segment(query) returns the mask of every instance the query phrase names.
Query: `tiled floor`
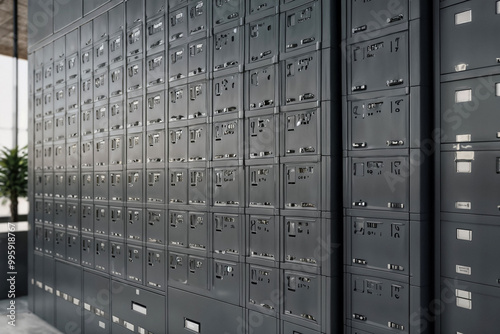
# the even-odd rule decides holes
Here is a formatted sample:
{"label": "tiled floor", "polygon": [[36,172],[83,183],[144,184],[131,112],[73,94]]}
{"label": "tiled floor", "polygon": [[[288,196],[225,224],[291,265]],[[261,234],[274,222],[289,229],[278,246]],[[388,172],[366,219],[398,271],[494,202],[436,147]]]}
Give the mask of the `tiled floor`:
{"label": "tiled floor", "polygon": [[5,334],[62,334],[62,333],[32,313],[28,309],[28,301],[27,297],[21,297],[16,299],[16,325],[15,327],[8,325],[7,313],[8,314],[7,308],[10,302],[8,299],[0,300],[0,333]]}

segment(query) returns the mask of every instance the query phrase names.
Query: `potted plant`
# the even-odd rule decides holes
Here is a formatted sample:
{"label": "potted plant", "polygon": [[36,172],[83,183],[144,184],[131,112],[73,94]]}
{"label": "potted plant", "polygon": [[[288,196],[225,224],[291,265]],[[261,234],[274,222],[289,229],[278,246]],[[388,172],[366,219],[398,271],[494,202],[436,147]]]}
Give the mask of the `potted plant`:
{"label": "potted plant", "polygon": [[10,201],[11,222],[18,222],[18,197],[27,197],[27,187],[28,165],[27,152],[25,148],[20,149],[16,146],[12,150],[5,147],[0,151],[0,196],[5,198],[4,199],[1,204],[5,204],[8,199]]}

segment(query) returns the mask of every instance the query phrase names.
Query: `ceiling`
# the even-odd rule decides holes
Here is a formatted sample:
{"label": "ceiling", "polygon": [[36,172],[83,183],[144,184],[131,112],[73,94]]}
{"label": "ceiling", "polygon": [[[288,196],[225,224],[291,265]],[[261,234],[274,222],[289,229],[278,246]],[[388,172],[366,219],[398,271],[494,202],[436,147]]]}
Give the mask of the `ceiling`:
{"label": "ceiling", "polygon": [[[13,15],[13,6],[14,0],[0,0],[0,54],[12,57],[14,53],[13,48],[13,37],[14,39],[13,24],[14,20]],[[27,57],[27,24],[28,8],[27,4],[28,0],[18,0],[18,54],[19,58],[26,59]]]}

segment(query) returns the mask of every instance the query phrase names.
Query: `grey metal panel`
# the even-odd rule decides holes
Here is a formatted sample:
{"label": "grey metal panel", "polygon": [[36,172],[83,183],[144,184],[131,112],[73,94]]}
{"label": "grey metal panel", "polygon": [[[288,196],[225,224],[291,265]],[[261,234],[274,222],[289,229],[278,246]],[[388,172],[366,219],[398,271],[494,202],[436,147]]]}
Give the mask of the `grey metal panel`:
{"label": "grey metal panel", "polygon": [[61,171],[65,169],[66,167],[66,156],[65,147],[64,143],[59,143],[54,145],[54,170],[57,171]]}
{"label": "grey metal panel", "polygon": [[320,89],[319,84],[321,69],[321,52],[315,52],[298,56],[282,61],[282,97],[282,105],[293,105],[308,102],[318,101],[320,98]]}
{"label": "grey metal panel", "polygon": [[54,257],[59,258],[64,260],[66,257],[66,232],[63,230],[55,229],[54,232]]}
{"label": "grey metal panel", "polygon": [[444,143],[455,142],[467,142],[498,141],[500,138],[500,129],[497,125],[497,119],[498,115],[494,112],[498,107],[498,92],[496,91],[500,86],[500,76],[496,75],[456,81],[448,82],[441,84],[441,126],[444,133],[440,141]]}
{"label": "grey metal panel", "polygon": [[[42,92],[43,88],[43,70],[42,65],[38,65],[39,67],[35,69],[34,78],[34,86],[35,92],[40,93]],[[42,49],[41,49],[36,52],[42,54]],[[42,59],[43,61],[43,56],[40,56]]]}
{"label": "grey metal panel", "polygon": [[168,278],[169,282],[174,282],[178,283],[187,284],[188,280],[188,255],[179,253],[175,253],[170,251],[169,253],[168,274]]}
{"label": "grey metal panel", "polygon": [[188,279],[187,284],[192,287],[204,290],[208,290],[209,281],[210,259],[203,257],[196,256],[192,255],[188,255]]}
{"label": "grey metal panel", "polygon": [[164,52],[159,52],[161,53],[154,54],[150,56],[146,59],[146,77],[147,87],[151,87],[156,85],[160,85],[165,83],[166,61]]}
{"label": "grey metal panel", "polygon": [[206,38],[189,43],[187,51],[189,52],[188,66],[187,70],[187,74],[190,79],[198,76],[202,76],[207,74],[209,70],[209,51],[210,49],[209,44],[209,40],[210,39]]}
{"label": "grey metal panel", "polygon": [[246,230],[248,255],[248,259],[260,259],[268,261],[279,261],[280,247],[279,221],[276,217],[269,215],[247,215],[247,223]]}
{"label": "grey metal panel", "polygon": [[170,45],[175,44],[179,44],[183,42],[187,39],[188,23],[187,7],[182,7],[182,8],[175,10],[170,11],[169,15],[169,19],[168,40]]}
{"label": "grey metal panel", "polygon": [[[73,80],[80,81],[78,80],[80,73],[80,58],[77,52],[72,54],[68,54],[67,58],[66,59],[67,64],[66,67],[66,79],[69,83],[69,81],[75,81]],[[77,48],[76,44],[74,47]]]}
{"label": "grey metal panel", "polygon": [[[35,154],[34,152],[35,157],[34,158],[35,170],[40,171],[43,169],[43,147],[41,146],[37,146],[39,147],[35,147]],[[41,122],[40,123],[41,125]]]}
{"label": "grey metal panel", "polygon": [[124,139],[123,135],[118,135],[114,136],[109,136],[109,168],[114,170],[115,169],[121,169],[123,166],[125,161],[124,160],[125,151],[124,146],[125,146]]}
{"label": "grey metal panel", "polygon": [[125,112],[124,103],[122,99],[118,98],[119,99],[114,99],[110,100],[109,111],[109,131],[119,131],[124,129],[125,117]]}
{"label": "grey metal panel", "polygon": [[[66,162],[67,164],[66,168],[68,171],[75,170],[80,168],[79,157],[79,143],[76,141],[68,141],[66,145]],[[73,115],[69,115],[68,116],[68,122],[71,116],[71,120],[72,124],[74,124],[73,122],[79,118],[78,115],[74,114]]]}
{"label": "grey metal panel", "polygon": [[70,24],[81,18],[83,13],[82,12],[83,7],[82,2],[84,0],[76,0],[70,2],[54,1],[54,31],[58,31]]}
{"label": "grey metal panel", "polygon": [[163,0],[153,0],[147,2],[146,5],[145,14],[146,12],[146,18],[149,18],[158,14],[164,13],[166,8],[166,2]]}
{"label": "grey metal panel", "polygon": [[35,117],[37,120],[42,118],[43,116],[43,95],[41,94],[37,95],[35,95],[34,118]]}
{"label": "grey metal panel", "polygon": [[[310,329],[291,323],[284,321],[282,324],[282,330],[281,334],[318,334],[319,332]],[[360,333],[355,333],[358,334],[362,334]],[[365,334],[369,334],[367,333],[362,333]]]}
{"label": "grey metal panel", "polygon": [[[81,145],[80,157],[81,161],[81,168],[84,169],[91,170],[93,167],[93,142],[92,138],[87,140],[82,140]],[[93,114],[90,114],[90,118],[91,116]]]}
{"label": "grey metal panel", "polygon": [[441,221],[441,272],[443,276],[464,280],[487,285],[498,286],[498,280],[500,276],[496,267],[491,264],[498,262],[498,250],[499,246],[497,241],[500,230],[496,225],[457,223],[446,221]]}
{"label": "grey metal panel", "polygon": [[44,194],[45,197],[53,197],[54,191],[54,174],[49,172],[45,172],[43,176],[44,182],[43,186]]}
{"label": "grey metal panel", "polygon": [[187,85],[182,85],[184,86],[179,86],[169,89],[169,98],[168,113],[168,117],[170,122],[185,120],[187,119],[188,101],[188,94]]}
{"label": "grey metal panel", "polygon": [[42,319],[43,319],[50,324],[53,325],[55,324],[55,299],[54,295],[55,279],[55,260],[51,257],[44,256],[43,259],[43,285],[44,283],[43,311]]}
{"label": "grey metal panel", "polygon": [[126,33],[127,43],[127,56],[141,55],[143,51],[144,29],[142,23],[133,27],[129,27]]}
{"label": "grey metal panel", "polygon": [[405,2],[401,2],[398,6],[392,6],[390,0],[386,0],[377,2],[365,2],[357,0],[350,0],[348,4],[347,33],[348,37],[363,38],[367,34],[372,33],[376,30],[382,29],[388,27],[405,22],[409,21],[409,3]]}
{"label": "grey metal panel", "polygon": [[81,95],[81,104],[86,106],[83,108],[87,108],[92,105],[91,104],[93,100],[93,81],[91,77],[86,79],[82,79],[80,88],[81,90],[80,97]]}
{"label": "grey metal panel", "polygon": [[322,276],[293,271],[283,270],[283,297],[284,299],[281,313],[283,319],[293,320],[302,322],[306,325],[312,327],[321,328],[323,322],[330,318],[323,319],[323,304],[321,296],[325,294],[324,278]]}
{"label": "grey metal panel", "polygon": [[244,264],[242,263],[216,259],[213,259],[212,278],[212,296],[217,299],[239,306],[243,299],[242,292],[244,285]]}
{"label": "grey metal panel", "polygon": [[253,111],[254,110],[259,110],[267,108],[273,108],[279,105],[279,98],[278,81],[279,79],[277,66],[273,65],[259,68],[246,72],[246,85],[248,93],[245,103],[245,110]]}
{"label": "grey metal panel", "polygon": [[30,34],[28,34],[29,45],[33,45],[40,41],[46,37],[53,33],[53,27],[54,17],[52,14],[53,10],[53,1],[41,2],[33,0],[30,0],[28,8],[28,22],[30,22]]}
{"label": "grey metal panel", "polygon": [[346,261],[350,262],[352,266],[363,267],[385,271],[399,273],[412,276],[419,273],[412,272],[410,265],[410,252],[418,252],[418,249],[410,249],[410,238],[414,237],[412,234],[412,224],[418,224],[418,222],[402,221],[404,220],[356,217],[346,217],[349,227],[348,231],[350,240],[348,244],[347,256]]}
{"label": "grey metal panel", "polygon": [[[94,170],[107,170],[109,158],[109,150],[108,137],[102,137],[98,138],[95,138],[94,143],[95,146],[94,151]],[[98,112],[100,113],[103,109],[108,109],[106,108],[99,108]],[[106,126],[107,131],[107,123]],[[100,119],[103,120],[103,118]]]}
{"label": "grey metal panel", "polygon": [[188,19],[188,33],[189,37],[195,37],[199,35],[203,36],[204,34],[205,36],[209,33],[210,15],[210,2],[206,0],[201,0],[189,4],[188,9],[189,16]]}
{"label": "grey metal panel", "polygon": [[66,175],[66,197],[68,198],[75,199],[79,198],[80,194],[79,187],[79,177],[78,173],[72,173],[68,172]]}
{"label": "grey metal panel", "polygon": [[54,92],[51,90],[46,90],[45,92],[44,90],[43,101],[43,113],[44,117],[50,116],[53,115],[53,110],[54,112],[53,105],[54,101],[53,94]]}
{"label": "grey metal panel", "polygon": [[[349,93],[363,92],[368,92],[393,89],[399,86],[409,86],[409,63],[408,32],[402,32],[361,43],[350,46],[351,59],[349,73],[351,77]],[[367,76],[366,71],[373,68],[377,68],[375,75]]]}
{"label": "grey metal panel", "polygon": [[165,204],[165,188],[166,182],[165,173],[165,169],[152,170],[148,168],[146,174],[147,179],[146,190],[146,199],[148,203],[161,204]]}
{"label": "grey metal panel", "polygon": [[279,292],[280,282],[280,269],[249,264],[247,274],[247,297],[246,304],[247,308],[256,310],[263,313],[275,316],[279,316],[279,312],[280,302],[273,297],[277,290]]}
{"label": "grey metal panel", "polygon": [[94,45],[93,52],[93,67],[94,71],[97,71],[104,68],[108,65],[109,51],[109,45],[107,37],[105,40],[102,40]]}
{"label": "grey metal panel", "polygon": [[447,212],[488,215],[499,216],[499,204],[496,189],[500,180],[500,165],[498,151],[494,150],[480,151],[473,151],[474,146],[470,146],[472,151],[441,151],[441,210]]}
{"label": "grey metal panel", "polygon": [[[110,36],[116,33],[124,30],[125,26],[125,3],[121,3],[109,10],[108,15],[108,24],[109,22],[108,28],[109,34]],[[97,0],[100,1],[102,0]]]}
{"label": "grey metal panel", "polygon": [[120,278],[125,279],[126,275],[125,274],[125,261],[126,251],[125,247],[123,243],[110,241],[110,272],[112,276],[115,276]]}
{"label": "grey metal panel", "polygon": [[[35,144],[41,144],[43,141],[43,122],[40,118],[40,120],[37,120],[34,125],[34,129],[35,135],[34,133]],[[43,164],[43,163],[37,164],[39,163],[35,163],[35,168],[41,168]],[[35,157],[37,158],[42,156],[40,155],[39,155]],[[38,149],[40,148],[35,148]]]}
{"label": "grey metal panel", "polygon": [[225,70],[231,69],[240,71],[243,69],[244,57],[244,26],[237,26],[226,30],[214,33],[213,44],[213,67],[212,69],[214,73]]}
{"label": "grey metal panel", "polygon": [[235,214],[213,213],[210,228],[212,236],[212,249],[215,254],[239,256],[243,254],[244,250],[243,235],[245,229],[244,225],[245,223],[243,218],[239,215]]}
{"label": "grey metal panel", "polygon": [[125,216],[126,214],[124,208],[121,206],[110,206],[109,210],[110,212],[109,229],[109,233],[110,237],[114,237],[122,239],[125,237]]}
{"label": "grey metal panel", "polygon": [[[478,3],[469,1],[444,8],[440,11],[440,32],[441,36],[440,41],[441,73],[452,73],[466,70],[470,70],[490,66],[494,66],[498,64],[497,58],[500,51],[496,43],[492,42],[493,35],[484,32],[496,31],[499,27],[495,4],[491,3],[491,7],[486,6],[482,6]],[[478,54],[477,50],[482,50]]]}
{"label": "grey metal panel", "polygon": [[84,322],[84,334],[108,334],[111,330],[111,324],[109,320],[101,317],[96,316],[95,313],[90,312],[84,309],[83,315],[84,319],[89,319]]}
{"label": "grey metal panel", "polygon": [[110,35],[109,42],[108,50],[109,54],[109,63],[112,64],[118,63],[123,61],[125,56],[125,46],[124,33],[123,31],[119,31],[119,32],[111,36]]}
{"label": "grey metal panel", "polygon": [[81,240],[81,265],[86,267],[93,268],[94,268],[94,240],[93,236],[83,235],[82,233]]}
{"label": "grey metal panel", "polygon": [[143,96],[138,96],[133,98],[129,98],[127,102],[127,109],[128,111],[126,117],[124,116],[126,120],[128,128],[135,127],[141,127],[143,124]]}
{"label": "grey metal panel", "polygon": [[[54,117],[52,116],[48,116],[50,117],[45,117],[43,120],[43,136],[44,142],[49,143],[53,141],[54,131]],[[52,164],[47,164],[46,167],[48,166],[52,166]]]}
{"label": "grey metal panel", "polygon": [[409,147],[409,121],[410,115],[409,96],[397,96],[395,97],[382,97],[359,101],[349,102],[348,119],[350,134],[350,142],[346,143],[350,149],[356,150],[375,149],[380,149],[390,147]]}
{"label": "grey metal panel", "polygon": [[322,10],[321,1],[316,0],[299,7],[289,10],[282,14],[281,18],[282,24],[284,27],[284,35],[282,39],[284,45],[282,51],[287,52],[292,51],[320,43],[322,38]]}
{"label": "grey metal panel", "polygon": [[[81,61],[80,62],[80,71],[82,78],[90,76],[93,70],[93,47],[89,47],[81,50],[80,57]],[[83,81],[82,84],[83,86]],[[82,103],[83,105],[83,100]]]}
{"label": "grey metal panel", "polygon": [[125,320],[131,325],[143,328],[146,332],[159,333],[166,333],[166,323],[165,319],[166,311],[166,301],[164,296],[141,289],[136,288],[126,284],[113,281],[111,289],[114,292],[112,296],[112,316],[118,318],[122,324]]}
{"label": "grey metal panel", "polygon": [[80,237],[77,233],[73,233],[67,232],[66,249],[66,257],[68,261],[73,263],[80,264],[81,255],[80,254]]}
{"label": "grey metal panel", "polygon": [[44,228],[42,224],[36,224],[34,227],[34,249],[39,252],[43,252],[44,250],[44,245],[43,247],[44,241],[44,234],[43,230]]}
{"label": "grey metal panel", "polygon": [[105,100],[108,98],[109,88],[109,83],[108,79],[109,75],[107,69],[99,70],[99,72],[96,72],[93,77],[94,85],[93,94],[95,103],[96,102]]}
{"label": "grey metal panel", "polygon": [[188,241],[188,247],[192,249],[207,251],[209,248],[209,226],[208,213],[202,213],[190,212],[189,215]]}
{"label": "grey metal panel", "polygon": [[243,137],[244,133],[243,124],[243,119],[234,119],[226,120],[218,119],[213,122],[212,143],[212,157],[213,161],[236,160],[241,160],[244,158],[243,149]]}
{"label": "grey metal panel", "polygon": [[166,280],[166,269],[165,264],[166,260],[164,251],[150,248],[147,249],[146,278],[146,285],[163,291],[165,290]]}
{"label": "grey metal panel", "polygon": [[36,174],[35,172],[35,183],[34,188],[35,196],[38,197],[43,197],[43,173],[41,173],[37,172]]}
{"label": "grey metal panel", "polygon": [[168,333],[174,333],[185,334],[198,330],[199,333],[236,333],[241,330],[244,331],[244,323],[238,320],[244,319],[243,309],[240,307],[221,302],[205,297],[187,292],[184,292],[170,287],[168,290]]}
{"label": "grey metal panel", "polygon": [[147,21],[146,49],[148,54],[156,52],[162,50],[164,50],[165,46],[166,24],[164,15],[162,15],[153,19]]}
{"label": "grey metal panel", "polygon": [[92,172],[82,172],[80,175],[82,181],[81,182],[82,186],[81,187],[81,195],[82,199],[88,200],[92,200],[94,197],[94,176]]}
{"label": "grey metal panel", "polygon": [[264,333],[280,333],[280,328],[278,319],[274,317],[250,310],[248,310],[247,317],[247,333],[255,333],[261,330]]}
{"label": "grey metal panel", "polygon": [[137,242],[143,241],[144,237],[145,224],[144,219],[144,210],[141,208],[127,207],[127,224],[126,231],[127,239],[134,241],[139,241]]}
{"label": "grey metal panel", "polygon": [[84,0],[83,3],[84,16],[91,12],[95,10],[109,1],[111,0]]}
{"label": "grey metal panel", "polygon": [[180,128],[169,128],[169,136],[168,141],[169,139],[168,154],[169,162],[186,162],[188,153],[188,137],[189,135],[187,126]]}
{"label": "grey metal panel", "polygon": [[144,76],[143,71],[143,59],[137,56],[127,62],[127,91],[132,91],[139,90],[142,88]]}
{"label": "grey metal panel", "polygon": [[54,211],[54,207],[53,202],[51,199],[45,198],[43,202],[43,221],[44,225],[52,225],[53,223],[54,215],[53,217]]}
{"label": "grey metal panel", "polygon": [[169,9],[171,10],[175,8],[180,6],[185,5],[188,3],[188,0],[167,0],[168,6]]}
{"label": "grey metal panel", "polygon": [[214,27],[233,21],[240,20],[244,19],[245,11],[245,3],[242,1],[214,1],[213,4],[213,18],[212,20]]}
{"label": "grey metal panel", "polygon": [[127,170],[127,188],[126,192],[127,200],[130,203],[134,202],[139,203],[143,202],[143,187],[144,183],[143,176],[144,174],[142,170]]}
{"label": "grey metal panel", "polygon": [[[146,124],[149,125],[165,123],[166,115],[166,98],[164,90],[148,93],[147,97],[147,103]],[[164,72],[164,68],[161,75],[157,78],[162,78],[163,81]],[[165,62],[162,59],[161,62]],[[154,57],[153,62],[155,58]]]}
{"label": "grey metal panel", "polygon": [[143,164],[144,142],[144,133],[128,133],[127,138],[127,167],[134,168],[131,166],[137,166]]}
{"label": "grey metal panel", "polygon": [[[102,14],[93,19],[93,38],[95,44],[99,41],[108,37],[108,13],[106,12]],[[97,44],[98,47],[101,44]],[[106,43],[107,45],[107,40]]]}
{"label": "grey metal panel", "polygon": [[34,252],[34,279],[35,283],[34,294],[34,313],[40,317],[43,315],[43,277],[43,255],[38,254]]}
{"label": "grey metal panel", "polygon": [[109,230],[110,212],[109,207],[106,205],[97,205],[97,203],[94,207],[95,214],[94,217],[94,235],[97,237],[102,236],[106,236],[109,234]]}
{"label": "grey metal panel", "polygon": [[186,248],[188,247],[188,223],[189,225],[188,213],[184,211],[179,211],[169,210],[168,235],[168,245],[171,246]]}
{"label": "grey metal panel", "polygon": [[[62,85],[66,79],[66,59],[64,58],[60,58],[62,59],[57,59],[54,63],[54,67],[55,71],[54,76],[54,86],[58,87]],[[63,54],[64,56],[64,45],[58,47],[63,49],[62,50],[60,49],[55,51],[60,55]]]}
{"label": "grey metal panel", "polygon": [[212,199],[213,205],[217,207],[244,207],[245,203],[244,184],[245,175],[243,166],[234,166],[230,167],[225,167],[213,168],[212,181],[212,192],[213,190]]}
{"label": "grey metal panel", "polygon": [[443,300],[447,300],[449,306],[441,316],[441,332],[446,333],[468,333],[476,331],[487,334],[494,334],[500,323],[495,311],[499,307],[500,297],[497,287],[492,287],[450,279],[442,279],[441,284],[441,290],[447,292],[446,296],[443,295]]}
{"label": "grey metal panel", "polygon": [[180,80],[187,78],[188,74],[188,60],[191,55],[190,53],[191,49],[188,49],[188,45],[183,45],[175,47],[168,49],[169,58],[168,75],[168,81],[175,85],[175,81]]}
{"label": "grey metal panel", "polygon": [[276,62],[279,51],[279,16],[275,15],[274,16],[270,16],[248,23],[246,29],[246,45],[249,52],[245,52],[245,63],[250,64],[260,61]]}
{"label": "grey metal panel", "polygon": [[65,218],[66,214],[66,205],[64,201],[54,201],[54,219],[53,223],[56,228],[65,228],[66,226],[66,222]]}
{"label": "grey metal panel", "polygon": [[79,29],[75,29],[65,34],[65,57],[69,57],[75,53],[78,52],[79,46]]}
{"label": "grey metal panel", "polygon": [[321,250],[326,239],[327,239],[324,227],[322,225],[324,224],[321,218],[312,218],[284,217],[282,230],[283,232],[283,263],[297,264],[301,265],[304,271],[308,267],[319,267],[329,264],[324,259]]}
{"label": "grey metal panel", "polygon": [[127,26],[130,26],[140,22],[144,22],[144,2],[140,0],[129,0],[126,4],[126,20]]}
{"label": "grey metal panel", "polygon": [[[54,141],[57,141],[62,140],[66,138],[66,134],[65,115],[63,114],[59,114],[54,117]],[[63,150],[63,155],[65,159],[65,150]],[[64,146],[66,145],[62,144],[60,145]],[[65,160],[64,158],[64,162],[65,164]]]}
{"label": "grey metal panel", "polygon": [[127,252],[126,277],[127,280],[143,284],[144,277],[143,279],[144,271],[144,247],[140,246],[127,245]]}
{"label": "grey metal panel", "polygon": [[166,230],[165,228],[167,223],[165,216],[165,211],[158,209],[152,209],[148,208],[147,211],[146,239],[146,242],[151,244],[158,245],[166,245]]}
{"label": "grey metal panel", "polygon": [[188,204],[188,187],[189,177],[187,169],[183,168],[169,168],[168,193],[168,200],[170,204]]}
{"label": "grey metal panel", "polygon": [[51,256],[53,255],[54,245],[54,228],[51,226],[44,226],[43,229],[43,250],[46,255],[50,255]]}
{"label": "grey metal panel", "polygon": [[209,134],[210,129],[208,124],[201,124],[197,125],[191,125],[188,129],[189,133],[188,152],[188,161],[191,162],[207,161],[210,157],[209,150],[210,147]]}
{"label": "grey metal panel", "polygon": [[94,261],[95,269],[101,271],[105,273],[109,273],[109,241],[104,239],[97,239],[96,237],[95,241],[94,248],[95,256],[94,254],[95,259]]}
{"label": "grey metal panel", "polygon": [[78,202],[69,202],[69,200],[66,204],[66,225],[68,232],[73,230],[74,231],[79,231],[80,229],[80,214],[79,210],[80,206]]}
{"label": "grey metal panel", "polygon": [[280,169],[278,165],[256,165],[246,167],[247,173],[247,207],[264,208],[278,208],[280,204],[279,200],[280,190]]}
{"label": "grey metal panel", "polygon": [[[147,132],[146,160],[148,166],[152,166],[156,165],[160,166],[165,164],[166,160],[166,145],[165,130],[161,129],[162,130],[155,130]],[[152,99],[156,98],[153,95]]]}
{"label": "grey metal panel", "polygon": [[[352,158],[349,165],[351,178],[351,185],[350,206],[353,208],[359,208],[374,209],[390,211],[406,211],[410,210],[409,194],[410,186],[409,178],[401,178],[401,173],[405,173],[410,165],[410,157],[402,156],[394,157],[380,157],[358,158]],[[394,180],[389,183],[388,180]]]}
{"label": "grey metal panel", "polygon": [[209,170],[204,168],[190,168],[188,172],[189,172],[189,180],[188,197],[188,201],[190,205],[201,206],[201,207],[209,205],[210,201],[209,195],[210,191],[209,187],[210,185],[209,174]]}
{"label": "grey metal panel", "polygon": [[283,166],[282,178],[283,186],[283,194],[282,198],[283,204],[283,208],[288,209],[309,210],[321,210],[322,199],[321,192],[321,184],[325,183],[327,179],[323,178],[321,163],[309,162],[311,163],[303,162],[301,163],[285,163]]}
{"label": "grey metal panel", "polygon": [[80,210],[81,219],[80,220],[81,226],[81,230],[82,232],[93,233],[94,229],[94,209],[92,204],[85,203],[81,203]]}

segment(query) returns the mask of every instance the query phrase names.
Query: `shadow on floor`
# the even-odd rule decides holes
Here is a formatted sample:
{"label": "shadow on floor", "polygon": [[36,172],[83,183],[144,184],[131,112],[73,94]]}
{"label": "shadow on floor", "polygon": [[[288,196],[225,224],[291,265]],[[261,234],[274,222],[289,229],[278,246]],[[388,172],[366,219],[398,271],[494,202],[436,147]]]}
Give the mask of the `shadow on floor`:
{"label": "shadow on floor", "polygon": [[5,334],[62,334],[62,333],[28,310],[28,298],[26,297],[15,298],[16,304],[16,318],[15,327],[8,325],[9,320],[7,316],[9,312],[7,309],[9,306],[10,300],[8,299],[0,300],[0,333]]}

